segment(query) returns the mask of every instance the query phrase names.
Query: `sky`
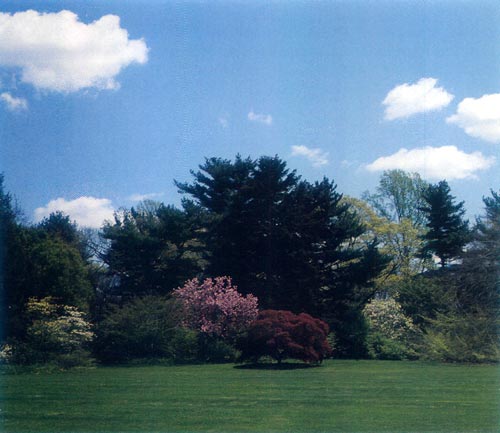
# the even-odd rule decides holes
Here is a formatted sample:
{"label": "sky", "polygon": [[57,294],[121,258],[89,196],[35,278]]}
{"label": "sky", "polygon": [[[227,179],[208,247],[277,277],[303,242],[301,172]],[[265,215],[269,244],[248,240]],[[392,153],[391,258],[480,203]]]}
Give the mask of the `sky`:
{"label": "sky", "polygon": [[130,1],[5,1],[0,2],[0,171],[4,173],[6,189],[15,196],[28,221],[37,222],[57,210],[65,212],[82,227],[98,227],[120,207],[128,208],[147,198],[178,206],[181,199],[173,180],[187,181],[206,157],[221,157],[277,155],[306,180],[313,181],[328,177],[337,183],[339,192],[359,198],[364,191],[374,192],[383,170],[398,169],[416,173],[433,183],[446,179],[458,201],[464,200],[469,218],[482,213],[482,198],[500,187],[500,3],[482,1]]}

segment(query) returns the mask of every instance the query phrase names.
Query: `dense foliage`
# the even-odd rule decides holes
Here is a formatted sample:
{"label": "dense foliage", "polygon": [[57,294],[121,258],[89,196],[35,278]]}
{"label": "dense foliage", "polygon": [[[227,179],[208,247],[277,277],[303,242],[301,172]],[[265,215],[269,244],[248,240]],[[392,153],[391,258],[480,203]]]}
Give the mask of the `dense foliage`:
{"label": "dense foliage", "polygon": [[279,363],[286,359],[296,359],[311,363],[320,363],[331,354],[331,348],[328,342],[329,327],[326,323],[305,313],[296,315],[289,311],[277,310],[265,310],[260,312],[258,317],[251,325],[246,335],[239,342],[242,360],[250,360],[256,362],[262,357],[267,356],[273,358]]}
{"label": "dense foliage", "polygon": [[174,297],[180,301],[184,309],[183,322],[189,328],[211,336],[234,340],[237,336],[244,332],[257,316],[258,312],[258,299],[251,294],[243,296],[239,293],[229,277],[217,277],[213,279],[208,278],[201,282],[197,279],[187,281],[184,286],[173,291]]}
{"label": "dense foliage", "polygon": [[121,306],[113,306],[96,328],[96,341],[95,350],[96,354],[101,361],[107,363],[120,363],[135,360],[157,359],[158,360],[169,359],[176,362],[194,361],[197,357],[197,338],[196,333],[190,331],[181,326],[182,316],[182,308],[179,303],[164,297],[150,295],[142,298],[136,298]]}
{"label": "dense foliage", "polygon": [[335,328],[340,354],[364,356],[362,309],[375,293],[374,280],[387,263],[385,257],[379,253],[375,239],[364,242],[358,242],[366,229],[351,205],[342,201],[342,194],[338,193],[334,182],[327,179],[311,184],[286,168],[285,162],[276,157],[262,157],[256,160],[238,158],[234,162],[217,158],[207,159],[198,172],[191,172],[195,180],[191,183],[177,183],[181,192],[190,196],[194,203],[202,208],[206,216],[200,231],[207,249],[208,275],[230,275],[243,294],[251,293],[257,296],[261,307],[287,309],[297,313],[305,312],[322,317]]}
{"label": "dense foliage", "polygon": [[427,241],[421,251],[425,254],[433,253],[439,258],[441,266],[444,267],[447,263],[460,256],[466,243],[469,241],[469,233],[468,222],[463,219],[465,211],[463,202],[455,203],[455,198],[451,194],[449,185],[446,181],[442,181],[435,185],[430,185],[424,192],[423,197],[425,201],[425,205],[421,208],[425,213],[427,218],[427,226],[428,230],[423,237]]}
{"label": "dense foliage", "polygon": [[[27,224],[0,177],[0,331],[0,359],[18,363],[51,362],[67,365],[90,361],[90,355],[102,362],[113,363],[158,359],[174,362],[234,360],[237,342],[245,360],[269,355],[279,361],[289,357],[317,363],[330,353],[325,340],[329,329],[333,330],[336,357],[397,359],[421,357],[446,361],[488,362],[500,360],[499,340],[500,196],[496,191],[484,198],[485,214],[469,227],[463,203],[456,203],[446,180],[433,185],[422,180],[418,174],[392,170],[384,173],[374,194],[366,193],[363,200],[341,195],[334,182],[326,178],[313,183],[304,180],[278,157],[237,158],[233,160],[210,158],[195,171],[190,182],[176,183],[184,197],[181,208],[150,201],[116,212],[114,222],[106,223],[98,233],[80,229],[67,215],[57,212],[37,224]],[[93,339],[73,340],[73,336],[93,334]]]}
{"label": "dense foliage", "polygon": [[64,367],[89,363],[90,357],[89,347],[94,336],[92,324],[88,321],[83,312],[72,306],[55,303],[53,298],[47,297],[40,299],[30,298],[26,306],[25,317],[27,328],[25,340],[13,346],[11,361],[23,364],[38,364],[53,362]]}
{"label": "dense foliage", "polygon": [[367,339],[368,352],[371,357],[378,359],[404,359],[416,357],[416,341],[419,336],[417,329],[413,322],[409,317],[405,315],[400,304],[392,298],[385,299],[374,299],[365,307],[364,312],[369,328]]}

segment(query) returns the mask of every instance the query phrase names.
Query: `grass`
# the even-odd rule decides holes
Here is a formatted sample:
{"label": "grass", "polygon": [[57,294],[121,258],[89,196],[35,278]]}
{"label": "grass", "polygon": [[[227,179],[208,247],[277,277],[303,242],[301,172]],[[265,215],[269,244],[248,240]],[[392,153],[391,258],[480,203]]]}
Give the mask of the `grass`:
{"label": "grass", "polygon": [[7,432],[233,432],[343,432],[389,432],[394,433],[423,432],[500,432],[500,395],[498,366],[489,365],[445,365],[414,362],[352,361],[330,361],[318,368],[273,370],[235,368],[231,365],[216,365],[161,367],[100,368],[51,373],[4,374],[0,379],[2,386],[0,431]]}

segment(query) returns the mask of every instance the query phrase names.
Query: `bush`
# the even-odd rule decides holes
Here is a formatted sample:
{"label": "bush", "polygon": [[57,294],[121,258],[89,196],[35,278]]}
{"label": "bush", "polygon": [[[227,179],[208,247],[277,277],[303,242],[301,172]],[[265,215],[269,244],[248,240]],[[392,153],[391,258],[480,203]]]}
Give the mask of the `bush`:
{"label": "bush", "polygon": [[309,315],[304,313],[296,315],[289,311],[275,310],[265,310],[260,312],[257,318],[250,326],[245,337],[241,338],[238,345],[241,350],[241,360],[257,362],[261,357],[268,356],[274,359],[279,363],[288,358],[301,360],[310,363],[319,363],[331,354],[331,349],[328,342],[329,327],[326,323]]}
{"label": "bush", "polygon": [[500,362],[499,318],[478,314],[465,314],[460,316],[449,314],[438,314],[435,319],[430,320],[423,339],[423,347],[424,357],[434,360],[448,362],[468,362],[472,363],[483,362]]}
{"label": "bush", "polygon": [[258,311],[257,305],[258,301],[256,297],[252,295],[243,296],[239,293],[229,277],[218,277],[213,279],[209,278],[200,283],[198,279],[189,280],[183,287],[175,290],[174,295],[184,306],[183,321],[187,327],[212,337],[220,338],[231,342],[235,340],[237,336],[246,330],[252,321],[256,318]]}
{"label": "bush", "polygon": [[13,344],[10,358],[12,363],[19,364],[38,364],[53,363],[62,367],[71,367],[81,365],[87,365],[91,362],[90,353],[87,349],[94,336],[91,324],[85,319],[85,314],[74,307],[66,305],[56,304],[52,298],[48,297],[39,300],[31,297],[26,306],[26,317],[29,324],[25,341],[17,342]]}
{"label": "bush", "polygon": [[232,345],[220,338],[207,335],[203,333],[198,333],[198,345],[199,349],[198,354],[198,359],[203,362],[212,363],[221,363],[234,362],[238,357],[238,352]]}
{"label": "bush", "polygon": [[167,359],[180,363],[192,361],[197,358],[198,346],[196,332],[182,327],[182,308],[179,303],[174,300],[159,296],[148,296],[135,299],[120,307],[113,307],[105,316],[104,320],[98,325],[95,352],[99,360],[105,363],[119,363],[148,358]]}
{"label": "bush", "polygon": [[411,319],[404,314],[400,305],[392,298],[386,299],[375,299],[365,306],[363,311],[369,327],[367,338],[367,348],[369,356],[376,359],[407,359],[416,357],[415,346],[418,333],[416,328]]}

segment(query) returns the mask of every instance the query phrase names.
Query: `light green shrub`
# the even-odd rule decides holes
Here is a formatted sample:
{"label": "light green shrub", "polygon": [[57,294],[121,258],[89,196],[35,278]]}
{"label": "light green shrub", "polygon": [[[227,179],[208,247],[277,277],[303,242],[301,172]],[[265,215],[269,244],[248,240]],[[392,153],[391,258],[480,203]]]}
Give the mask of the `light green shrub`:
{"label": "light green shrub", "polygon": [[370,357],[378,359],[409,359],[417,357],[415,348],[418,335],[418,331],[410,318],[405,315],[399,303],[391,297],[386,299],[375,299],[366,305],[363,312],[369,327],[367,338],[367,349]]}

